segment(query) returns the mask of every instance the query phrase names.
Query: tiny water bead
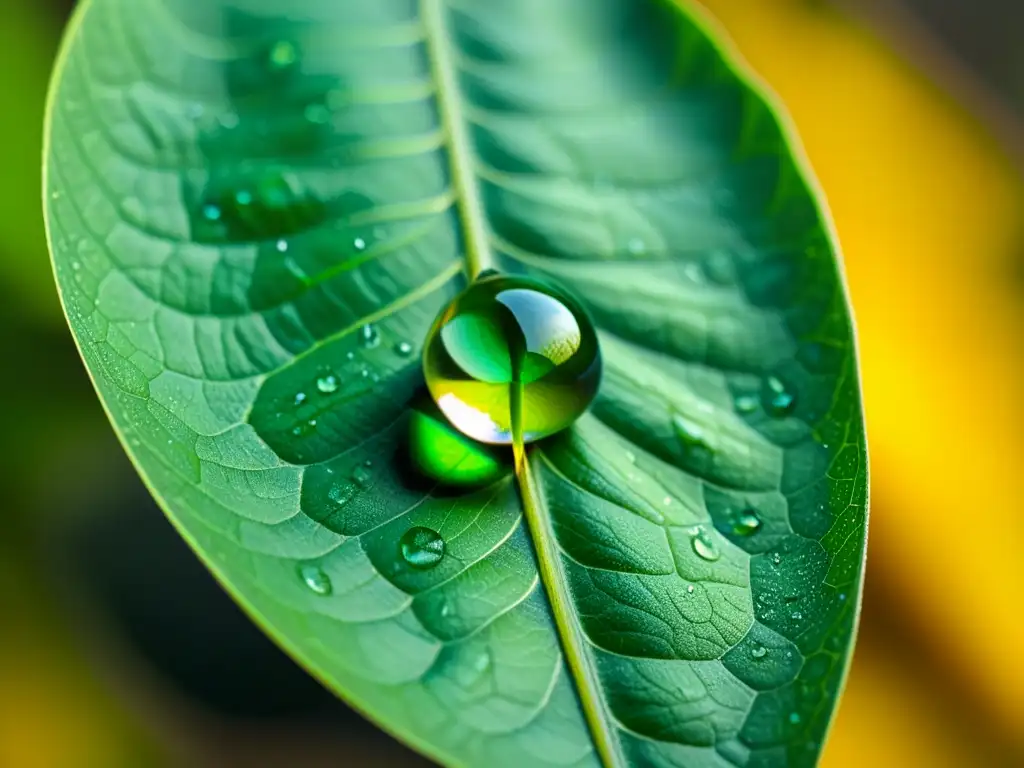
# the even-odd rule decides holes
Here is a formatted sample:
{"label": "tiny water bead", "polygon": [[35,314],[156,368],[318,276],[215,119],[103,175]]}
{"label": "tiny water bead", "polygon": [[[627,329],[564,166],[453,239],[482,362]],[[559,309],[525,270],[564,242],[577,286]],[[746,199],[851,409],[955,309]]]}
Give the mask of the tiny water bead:
{"label": "tiny water bead", "polygon": [[785,416],[791,413],[795,407],[796,397],[794,393],[788,389],[784,383],[775,377],[771,377],[766,380],[765,403],[765,408],[772,415],[778,417]]}
{"label": "tiny water bead", "polygon": [[767,647],[762,646],[757,646],[751,650],[751,656],[756,659],[761,659],[768,655],[768,651]]}
{"label": "tiny water bead", "polygon": [[359,341],[362,347],[369,349],[375,348],[380,345],[381,340],[379,332],[375,326],[371,324],[366,324],[361,327],[359,331]]}
{"label": "tiny water bead", "polygon": [[429,528],[418,526],[406,531],[400,539],[400,550],[404,561],[413,568],[424,570],[432,568],[442,561],[445,553],[446,544],[442,536],[437,532]]}
{"label": "tiny water bead", "polygon": [[336,392],[339,386],[339,382],[337,378],[334,374],[328,374],[318,378],[316,384],[318,391],[324,394],[328,394]]}
{"label": "tiny water bead", "polygon": [[313,565],[303,565],[299,570],[299,575],[305,586],[317,595],[324,596],[331,594],[333,588],[330,578],[320,567]]}
{"label": "tiny water bead", "polygon": [[298,61],[299,56],[299,52],[295,44],[290,41],[283,40],[275,43],[270,47],[267,57],[267,62],[271,69],[276,70],[283,70],[289,68]]}
{"label": "tiny water bead", "polygon": [[717,561],[722,556],[714,539],[704,526],[696,526],[690,530],[690,540],[692,549],[700,558],[709,562]]}
{"label": "tiny water bead", "polygon": [[451,424],[476,441],[493,444],[513,444],[516,430],[525,444],[564,430],[582,414],[596,396],[601,374],[601,362],[596,331],[581,306],[567,294],[549,284],[530,278],[489,273],[477,280],[438,316],[425,343],[423,357],[425,377],[430,393]]}
{"label": "tiny water bead", "polygon": [[750,536],[757,532],[761,527],[762,523],[760,518],[753,509],[745,509],[738,514],[733,526],[733,533],[738,536]]}

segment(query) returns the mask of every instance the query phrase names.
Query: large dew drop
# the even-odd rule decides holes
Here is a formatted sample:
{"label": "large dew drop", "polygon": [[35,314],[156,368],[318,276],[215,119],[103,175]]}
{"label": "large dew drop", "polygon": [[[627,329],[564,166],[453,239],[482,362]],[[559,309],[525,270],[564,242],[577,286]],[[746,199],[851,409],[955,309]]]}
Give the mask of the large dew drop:
{"label": "large dew drop", "polygon": [[597,393],[602,370],[596,331],[585,312],[574,299],[548,284],[530,278],[505,276],[491,273],[477,280],[439,315],[427,339],[423,356],[426,381],[432,396],[449,421],[464,434],[483,443],[512,444],[517,431],[525,444],[564,430],[584,412]]}

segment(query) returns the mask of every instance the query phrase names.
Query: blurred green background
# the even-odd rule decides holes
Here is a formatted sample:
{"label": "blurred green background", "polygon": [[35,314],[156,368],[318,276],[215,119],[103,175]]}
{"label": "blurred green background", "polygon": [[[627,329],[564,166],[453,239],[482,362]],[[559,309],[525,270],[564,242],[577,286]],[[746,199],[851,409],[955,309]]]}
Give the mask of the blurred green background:
{"label": "blurred green background", "polygon": [[[1024,304],[1024,81],[1024,3],[1009,0],[706,0],[752,65],[787,103],[828,196],[842,241],[859,328],[873,473],[869,566],[861,635],[848,687],[823,762],[824,766],[997,766],[1024,764],[1021,735],[1024,706],[1024,631],[1018,610],[1022,577],[1020,493]],[[0,136],[0,339],[5,350],[0,451],[5,499],[0,537],[0,767],[9,768],[110,768],[142,766],[412,766],[425,764],[323,692],[249,625],[190,555],[149,499],[110,432],[64,324],[46,255],[39,195],[42,110],[49,71],[72,0],[4,0],[0,9],[0,76],[6,101]]]}

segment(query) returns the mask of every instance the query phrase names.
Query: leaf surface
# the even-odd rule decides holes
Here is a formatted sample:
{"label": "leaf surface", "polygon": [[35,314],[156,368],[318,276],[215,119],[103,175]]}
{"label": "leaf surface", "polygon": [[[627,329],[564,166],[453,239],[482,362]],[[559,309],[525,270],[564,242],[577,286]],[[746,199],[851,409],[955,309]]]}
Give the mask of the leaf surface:
{"label": "leaf surface", "polygon": [[[68,36],[52,95],[46,160],[47,216],[57,277],[70,323],[98,391],[133,460],[179,531],[251,615],[296,658],[340,695],[418,749],[448,764],[500,766],[797,766],[815,763],[838,697],[853,639],[866,531],[866,459],[851,322],[829,225],[765,98],[729,62],[691,13],[663,0],[92,0],[82,6]],[[606,375],[595,406],[570,430],[531,449],[525,473],[471,491],[429,487],[410,476],[406,453],[410,407],[423,385],[418,352],[437,312],[483,267],[541,275],[576,292],[599,325]],[[415,568],[401,557],[403,534],[419,525],[441,533],[446,554],[434,569]]]}

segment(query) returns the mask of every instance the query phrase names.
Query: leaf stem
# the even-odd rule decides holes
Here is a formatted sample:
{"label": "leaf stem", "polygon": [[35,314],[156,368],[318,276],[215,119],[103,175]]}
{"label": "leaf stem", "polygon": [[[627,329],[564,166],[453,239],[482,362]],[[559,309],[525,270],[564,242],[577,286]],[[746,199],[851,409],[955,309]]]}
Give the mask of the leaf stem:
{"label": "leaf stem", "polygon": [[471,280],[484,270],[495,268],[495,259],[486,225],[478,179],[473,169],[475,153],[467,128],[467,122],[460,99],[456,65],[451,52],[451,38],[446,25],[442,0],[421,0],[421,16],[426,31],[427,47],[433,77],[437,85],[437,98],[442,125],[446,138],[446,146],[464,238],[464,255],[468,274]]}
{"label": "leaf stem", "polygon": [[595,667],[587,649],[587,640],[574,609],[569,602],[570,588],[556,540],[550,516],[546,509],[543,496],[538,493],[527,453],[523,452],[517,459],[517,474],[524,512],[537,554],[538,566],[549,600],[562,645],[597,752],[605,768],[616,768],[627,764],[601,696],[601,686]]}

